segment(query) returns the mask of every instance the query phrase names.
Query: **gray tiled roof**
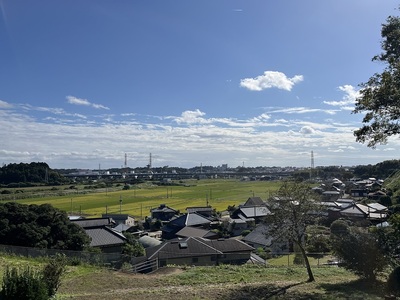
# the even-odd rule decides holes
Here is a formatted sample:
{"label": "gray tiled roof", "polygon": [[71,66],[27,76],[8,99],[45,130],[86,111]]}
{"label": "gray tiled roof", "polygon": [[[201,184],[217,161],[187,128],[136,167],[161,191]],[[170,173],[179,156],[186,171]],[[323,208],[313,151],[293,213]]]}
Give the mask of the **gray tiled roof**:
{"label": "gray tiled roof", "polygon": [[193,227],[187,226],[185,227],[176,233],[177,236],[182,237],[201,237],[210,238],[213,236],[218,236],[218,234],[211,231]]}
{"label": "gray tiled roof", "polygon": [[182,239],[176,239],[165,242],[159,246],[148,248],[146,250],[146,255],[148,259],[152,259],[157,258],[161,259],[168,258],[176,258],[198,256],[202,256],[238,252],[251,252],[254,248],[242,242],[235,239],[219,240],[212,240],[196,237],[189,237]]}
{"label": "gray tiled roof", "polygon": [[113,224],[113,222],[111,218],[91,218],[89,219],[82,219],[74,220],[70,221],[84,228],[97,227],[107,226]]}
{"label": "gray tiled roof", "polygon": [[266,216],[271,214],[270,210],[265,206],[254,206],[252,207],[241,207],[240,210],[246,218],[261,217]]}
{"label": "gray tiled roof", "polygon": [[97,228],[85,229],[85,231],[91,239],[91,241],[90,246],[94,247],[115,245],[119,245],[124,243],[126,239],[122,236],[124,235],[119,234],[111,229],[106,227],[102,227],[104,228]]}

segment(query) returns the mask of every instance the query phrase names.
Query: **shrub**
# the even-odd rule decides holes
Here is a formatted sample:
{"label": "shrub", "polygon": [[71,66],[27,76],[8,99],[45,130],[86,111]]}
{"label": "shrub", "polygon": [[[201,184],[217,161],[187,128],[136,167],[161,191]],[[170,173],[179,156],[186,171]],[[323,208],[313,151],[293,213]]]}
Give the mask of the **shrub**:
{"label": "shrub", "polygon": [[45,281],[47,286],[48,296],[51,297],[55,295],[61,283],[61,277],[64,272],[65,272],[67,260],[65,255],[59,254],[56,255],[56,256],[50,259],[43,269],[42,273],[44,281]]}
{"label": "shrub", "polygon": [[0,299],[3,300],[45,300],[49,299],[46,282],[43,279],[40,273],[31,269],[28,267],[21,272],[16,268],[11,269],[7,268],[4,274],[3,278],[2,289],[0,293]]}

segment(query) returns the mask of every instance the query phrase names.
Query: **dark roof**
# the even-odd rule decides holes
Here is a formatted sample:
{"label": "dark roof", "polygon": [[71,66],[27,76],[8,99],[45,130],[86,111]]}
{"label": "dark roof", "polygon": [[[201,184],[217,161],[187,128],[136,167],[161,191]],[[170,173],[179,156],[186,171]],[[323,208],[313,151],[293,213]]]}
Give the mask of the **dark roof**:
{"label": "dark roof", "polygon": [[84,228],[99,227],[101,227],[115,224],[112,219],[107,217],[108,218],[98,218],[82,219],[72,220],[70,221]]}
{"label": "dark roof", "polygon": [[157,208],[152,209],[149,211],[153,212],[162,213],[160,212],[169,213],[175,213],[178,211],[176,210],[175,210],[169,207],[164,204],[162,204]]}
{"label": "dark roof", "polygon": [[216,233],[211,231],[198,228],[194,227],[186,226],[175,234],[179,237],[200,237],[209,238],[216,237],[219,235]]}
{"label": "dark roof", "polygon": [[91,239],[91,241],[90,246],[95,247],[109,246],[118,245],[124,244],[124,243],[126,239],[123,235],[119,234],[111,229],[107,227],[102,227],[104,228],[94,228],[84,229],[87,234]]}
{"label": "dark roof", "polygon": [[188,213],[201,212],[212,212],[213,210],[213,208],[211,207],[187,207],[186,209]]}
{"label": "dark roof", "polygon": [[266,246],[270,246],[272,242],[272,238],[267,236],[268,231],[268,227],[264,224],[260,224],[251,232],[242,239],[244,242],[252,244],[257,244]]}
{"label": "dark roof", "polygon": [[259,197],[250,197],[243,206],[258,206],[263,205],[265,204],[263,200]]}
{"label": "dark roof", "polygon": [[254,250],[254,248],[236,239],[218,240],[210,240],[198,237],[189,237],[182,239],[176,239],[165,242],[159,246],[148,248],[146,250],[146,255],[148,259],[152,259],[157,258],[161,259],[170,258],[176,258],[197,256],[204,256],[236,252],[250,251]]}
{"label": "dark roof", "polygon": [[216,240],[209,240],[205,242],[207,243],[216,249],[224,253],[241,252],[246,251],[250,251],[254,250],[254,248],[239,240],[235,239],[220,239]]}
{"label": "dark roof", "polygon": [[165,242],[159,246],[147,248],[146,251],[146,255],[148,259],[152,259],[157,258],[161,259],[170,258],[176,258],[198,256],[205,256],[218,254],[222,254],[222,252],[217,250],[204,242],[204,240],[200,238],[189,237],[182,239],[176,239],[169,241]]}

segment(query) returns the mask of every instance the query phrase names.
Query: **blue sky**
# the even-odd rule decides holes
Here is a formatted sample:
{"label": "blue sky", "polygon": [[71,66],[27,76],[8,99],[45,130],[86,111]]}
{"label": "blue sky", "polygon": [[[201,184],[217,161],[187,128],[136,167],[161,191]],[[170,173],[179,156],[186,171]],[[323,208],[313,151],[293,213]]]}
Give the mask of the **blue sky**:
{"label": "blue sky", "polygon": [[54,1],[0,0],[0,164],[39,161],[45,161],[53,168],[100,168],[122,167],[126,152],[129,167],[146,166],[151,152],[154,166],[168,166],[190,167],[198,165],[259,166],[309,166],[313,150],[315,166],[373,164],[386,160],[399,158],[400,142],[399,137],[391,138],[387,144],[373,149],[355,142],[353,131],[361,126],[362,115],[351,114],[360,84],[384,67],[370,59],[380,52],[381,26],[389,15],[397,15],[398,0],[316,0],[194,1],[180,0],[138,1],[118,0]]}

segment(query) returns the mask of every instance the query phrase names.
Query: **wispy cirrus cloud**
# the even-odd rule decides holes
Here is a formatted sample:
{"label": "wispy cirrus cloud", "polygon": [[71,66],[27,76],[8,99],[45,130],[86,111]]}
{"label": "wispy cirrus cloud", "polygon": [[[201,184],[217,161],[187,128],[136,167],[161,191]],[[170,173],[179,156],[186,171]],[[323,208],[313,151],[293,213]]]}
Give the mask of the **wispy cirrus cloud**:
{"label": "wispy cirrus cloud", "polygon": [[291,78],[287,77],[284,73],[276,71],[265,71],[263,75],[260,75],[254,78],[245,78],[240,81],[240,86],[253,91],[260,91],[271,88],[276,88],[288,91],[291,91],[294,85],[304,80],[302,75],[296,75]]}
{"label": "wispy cirrus cloud", "polygon": [[331,115],[337,114],[338,110],[330,110],[318,108],[300,107],[289,107],[285,108],[279,107],[281,108],[265,107],[267,108],[263,108],[269,113],[276,113],[295,114],[315,113],[322,113],[320,112]]}
{"label": "wispy cirrus cloud", "polygon": [[92,103],[86,99],[78,98],[74,96],[67,96],[66,98],[68,103],[71,104],[75,105],[88,106],[98,109],[102,109],[109,110],[109,108],[103,105],[95,103]]}

